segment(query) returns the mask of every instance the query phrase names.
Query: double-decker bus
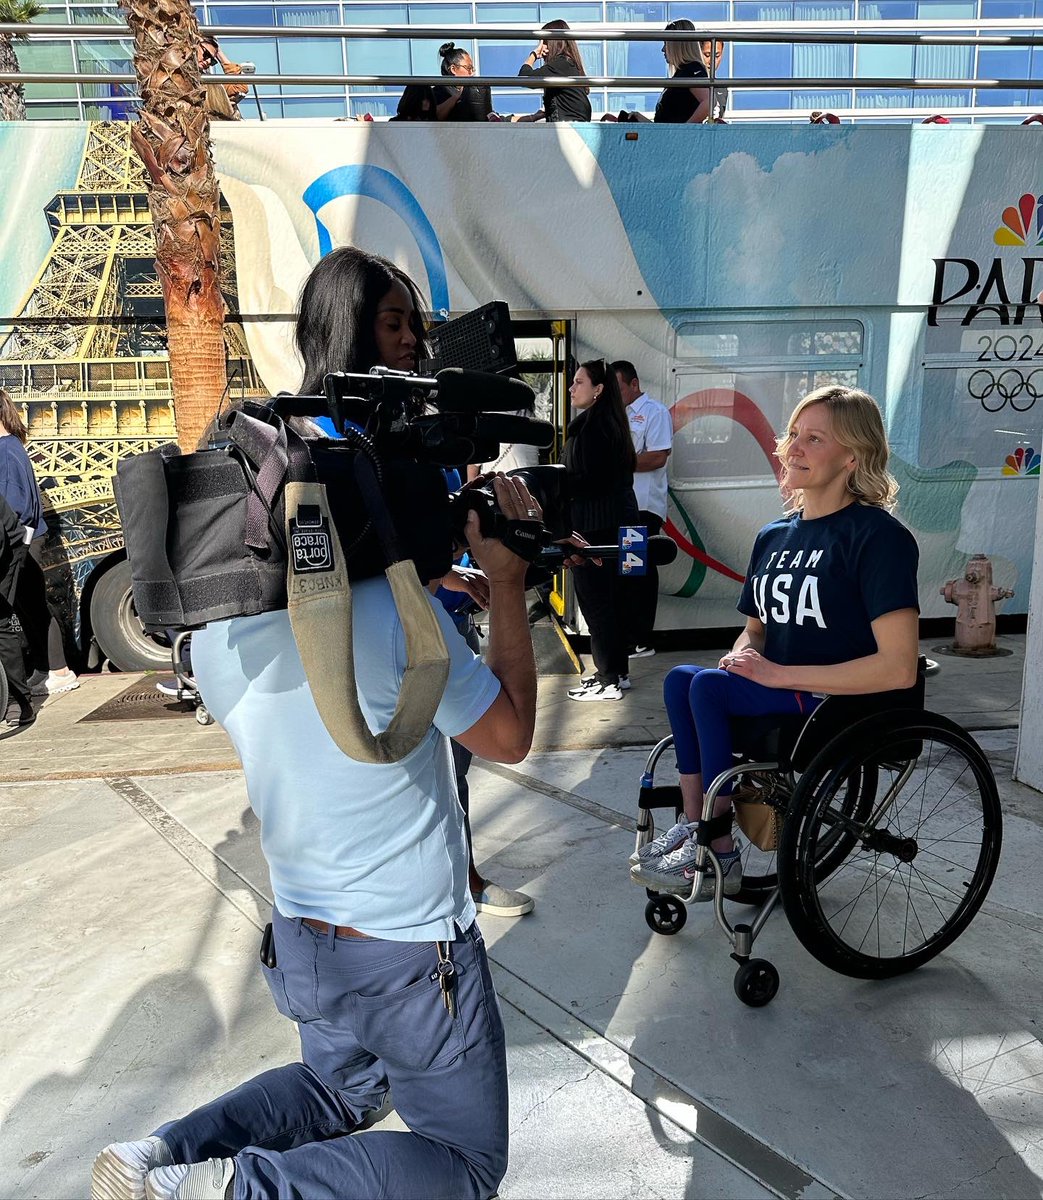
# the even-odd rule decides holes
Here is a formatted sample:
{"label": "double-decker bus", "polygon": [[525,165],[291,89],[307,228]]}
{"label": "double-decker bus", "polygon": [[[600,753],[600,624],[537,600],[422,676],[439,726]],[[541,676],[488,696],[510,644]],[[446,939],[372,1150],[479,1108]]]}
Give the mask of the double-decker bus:
{"label": "double-decker bus", "polygon": [[[1038,127],[858,125],[566,126],[364,125],[285,121],[214,128],[214,154],[229,219],[226,237],[230,375],[236,395],[293,389],[300,375],[290,344],[296,295],[311,266],[333,245],[356,244],[395,259],[421,283],[436,315],[455,315],[493,299],[507,300],[548,387],[546,404],[560,431],[567,421],[568,363],[596,356],[634,361],[646,390],[673,412],[669,527],[682,552],[661,574],[660,628],[691,630],[735,625],[734,605],[755,530],[779,512],[773,439],[800,396],[829,381],[864,387],[882,403],[901,488],[899,514],[919,539],[923,615],[951,614],[939,591],[974,552],[991,556],[996,582],[1015,589],[1007,613],[1027,611],[1040,459],[1043,386],[1043,175]],[[69,593],[83,631],[120,665],[140,665],[148,649],[120,660],[105,643],[114,623],[129,647],[133,618],[107,497],[92,509],[116,455],[173,436],[158,287],[148,269],[144,219],[137,240],[62,258],[66,299],[83,289],[83,325],[95,340],[60,337],[61,319],[38,316],[44,296],[58,299],[54,248],[63,235],[99,244],[138,200],[115,190],[110,200],[75,201],[86,186],[102,191],[97,170],[84,170],[93,139],[125,140],[125,126],[33,125],[0,130],[0,150],[39,164],[33,178],[3,195],[5,241],[0,334],[0,380],[25,407],[60,546],[72,546],[91,520],[66,514],[105,511],[109,522],[78,558]],[[57,460],[78,449],[76,492]],[[31,342],[29,327],[50,331]]]}

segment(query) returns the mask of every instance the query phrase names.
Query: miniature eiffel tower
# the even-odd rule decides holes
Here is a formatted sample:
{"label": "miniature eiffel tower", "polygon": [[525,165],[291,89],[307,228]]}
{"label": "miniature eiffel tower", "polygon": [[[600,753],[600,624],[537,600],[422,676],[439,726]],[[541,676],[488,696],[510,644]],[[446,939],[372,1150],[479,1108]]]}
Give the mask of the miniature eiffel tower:
{"label": "miniature eiffel tower", "polygon": [[[44,498],[52,533],[46,561],[58,554],[71,570],[71,583],[77,597],[98,559],[123,546],[111,482],[118,457],[162,445],[175,437],[170,365],[166,350],[162,294],[154,263],[154,238],[143,167],[132,147],[127,122],[97,123],[90,125],[75,187],[57,194],[44,209],[54,241],[6,336],[0,333],[0,383],[21,408],[29,433],[29,449]],[[224,328],[234,394],[265,394],[252,363],[241,326],[229,321]],[[222,203],[222,287],[229,311],[238,311],[231,215]]]}

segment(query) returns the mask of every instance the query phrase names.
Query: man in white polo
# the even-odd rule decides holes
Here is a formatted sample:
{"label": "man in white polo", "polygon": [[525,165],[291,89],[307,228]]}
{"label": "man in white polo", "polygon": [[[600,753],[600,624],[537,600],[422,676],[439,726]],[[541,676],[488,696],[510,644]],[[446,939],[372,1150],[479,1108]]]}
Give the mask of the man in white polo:
{"label": "man in white polo", "polygon": [[[636,455],[636,466],[633,484],[642,523],[647,526],[649,535],[659,534],[667,515],[668,477],[667,463],[672,447],[672,419],[668,409],[645,394],[633,364],[623,359],[612,363],[625,404]],[[646,575],[630,580],[626,589],[626,624],[632,657],[648,657],[655,653],[652,641],[658,597],[659,584],[657,568],[649,562]]]}

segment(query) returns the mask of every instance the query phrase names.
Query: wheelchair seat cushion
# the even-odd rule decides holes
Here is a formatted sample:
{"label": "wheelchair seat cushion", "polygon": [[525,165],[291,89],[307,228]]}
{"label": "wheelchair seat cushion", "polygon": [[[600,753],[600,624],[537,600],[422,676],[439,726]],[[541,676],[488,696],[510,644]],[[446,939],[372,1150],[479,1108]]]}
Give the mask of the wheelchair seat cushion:
{"label": "wheelchair seat cushion", "polygon": [[788,766],[789,756],[808,718],[806,714],[794,714],[788,715],[770,714],[762,717],[735,718],[730,721],[733,751],[744,760],[777,762],[784,767]]}

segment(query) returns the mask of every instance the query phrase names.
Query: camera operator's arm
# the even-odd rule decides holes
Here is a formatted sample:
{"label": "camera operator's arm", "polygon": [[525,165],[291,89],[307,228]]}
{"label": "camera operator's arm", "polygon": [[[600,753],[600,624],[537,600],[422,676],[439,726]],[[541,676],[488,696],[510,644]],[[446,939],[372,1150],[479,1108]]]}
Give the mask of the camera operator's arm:
{"label": "camera operator's arm", "polygon": [[[489,583],[489,634],[484,662],[500,682],[501,690],[495,701],[473,726],[455,738],[470,752],[488,760],[510,763],[520,762],[530,750],[535,724],[536,670],[524,590],[527,563],[496,540],[482,538],[476,513],[470,513],[466,529],[472,556],[478,561]],[[493,483],[499,508],[508,519],[539,519],[539,506],[519,480],[498,475]]]}

